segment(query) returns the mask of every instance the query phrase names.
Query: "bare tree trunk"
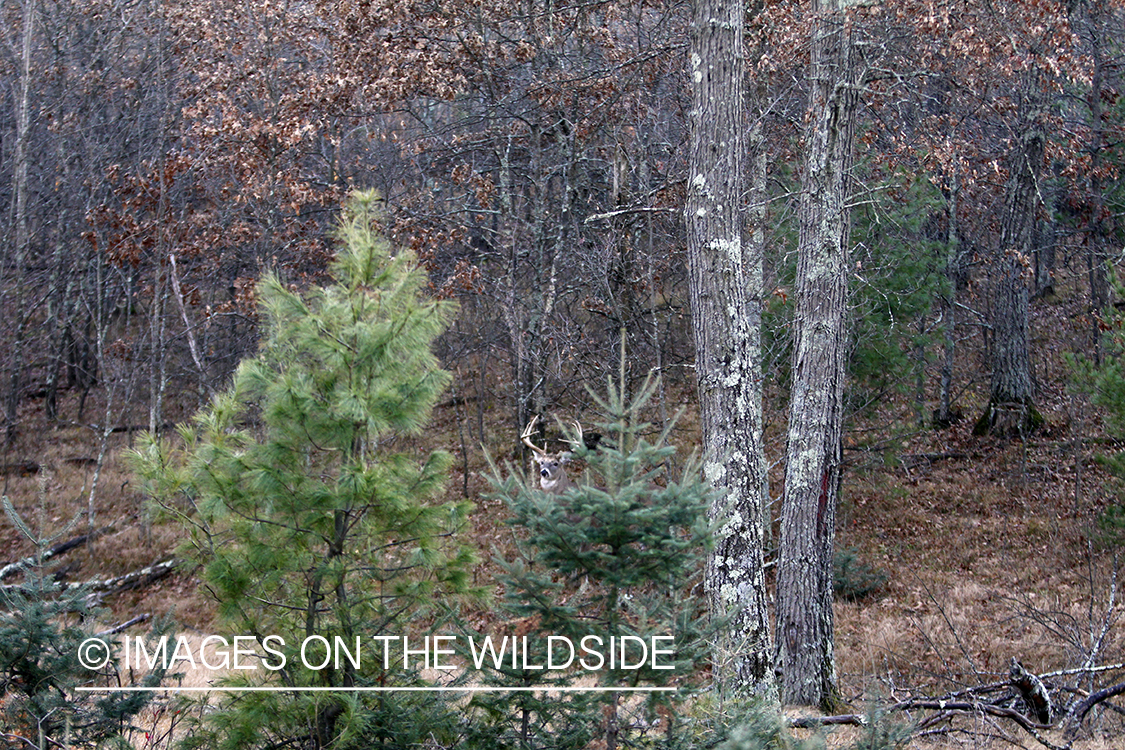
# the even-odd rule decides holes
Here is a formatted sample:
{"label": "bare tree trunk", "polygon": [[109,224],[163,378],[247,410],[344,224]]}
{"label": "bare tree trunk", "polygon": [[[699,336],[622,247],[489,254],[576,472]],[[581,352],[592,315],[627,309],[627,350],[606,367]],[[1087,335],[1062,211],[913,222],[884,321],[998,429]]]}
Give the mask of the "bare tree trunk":
{"label": "bare tree trunk", "polygon": [[945,271],[946,279],[946,290],[940,300],[943,329],[943,357],[941,370],[939,406],[934,423],[934,428],[945,428],[950,426],[958,419],[953,410],[952,391],[957,324],[956,307],[958,284],[958,271],[960,260],[960,236],[958,220],[959,200],[959,176],[955,169],[951,175],[949,188],[947,192],[947,206],[948,216]]}
{"label": "bare tree trunk", "polygon": [[1030,78],[1024,85],[1024,113],[1019,140],[1014,143],[1009,158],[1009,173],[1006,186],[997,259],[999,272],[994,299],[991,391],[989,404],[973,429],[975,434],[998,433],[1008,435],[1022,435],[1035,429],[1043,421],[1035,407],[1030,359],[1028,278],[1030,274],[1031,245],[1039,191],[1039,178],[1044,151],[1044,133],[1038,121],[1038,83]]}
{"label": "bare tree trunk", "polygon": [[1054,294],[1054,275],[1059,237],[1059,224],[1057,216],[1065,194],[1060,175],[1056,172],[1051,192],[1052,198],[1052,216],[1045,220],[1037,221],[1034,242],[1034,268],[1035,274],[1033,300]]}
{"label": "bare tree trunk", "polygon": [[[60,210],[59,225],[55,238],[53,259],[51,265],[51,274],[46,296],[46,318],[48,329],[45,345],[48,364],[46,375],[44,406],[46,420],[49,425],[55,425],[58,420],[58,384],[61,366],[65,360],[64,348],[66,320],[69,316],[71,284],[70,278],[75,260],[68,243],[69,237],[66,233],[69,218],[67,210],[68,204],[64,202]],[[64,167],[64,174],[70,171]],[[65,165],[65,159],[59,159]]]}
{"label": "bare tree trunk", "polygon": [[1089,90],[1086,97],[1090,163],[1086,173],[1088,177],[1086,203],[1087,219],[1083,239],[1086,250],[1087,275],[1089,280],[1092,344],[1095,364],[1101,365],[1101,316],[1111,299],[1111,285],[1107,267],[1108,254],[1106,250],[1111,243],[1111,232],[1107,231],[1106,218],[1111,214],[1106,210],[1103,177],[1105,173],[1106,129],[1103,100],[1106,90],[1106,53],[1103,36],[1107,34],[1105,27],[1105,6],[1097,0],[1084,0],[1068,5],[1072,24],[1079,28],[1085,40],[1085,50],[1093,67]]}
{"label": "bare tree trunk", "polygon": [[164,396],[167,383],[167,350],[169,343],[165,334],[166,325],[165,314],[168,292],[167,284],[161,265],[155,264],[153,285],[152,308],[149,314],[148,333],[151,349],[149,364],[149,431],[156,433],[163,421]]}
{"label": "bare tree trunk", "polygon": [[35,8],[35,0],[23,0],[21,38],[20,84],[17,107],[16,138],[14,160],[15,226],[14,260],[16,279],[16,329],[11,352],[11,376],[6,407],[6,441],[10,445],[16,437],[23,368],[23,341],[28,315],[25,306],[25,280],[30,244],[27,207],[30,115],[30,66]]}
{"label": "bare tree trunk", "polygon": [[799,228],[793,380],[790,408],[786,476],[782,507],[777,592],[777,633],[782,702],[829,707],[835,699],[836,683],[833,652],[832,567],[835,518],[841,467],[841,441],[847,354],[847,274],[850,213],[847,204],[854,139],[854,122],[858,101],[856,54],[838,0],[813,0],[816,17],[809,74],[810,94],[805,166],[798,218]]}
{"label": "bare tree trunk", "polygon": [[919,430],[925,429],[925,398],[926,352],[925,339],[928,313],[924,310],[918,317],[916,322],[917,328],[916,340],[914,346],[914,354],[916,363],[914,404],[915,412],[915,423]]}
{"label": "bare tree trunk", "polygon": [[[756,246],[744,243],[742,215],[743,185],[744,8],[740,0],[694,0],[689,67],[693,98],[689,160],[689,187],[686,210],[691,304],[704,443],[705,475],[718,492],[710,516],[723,521],[707,572],[707,587],[714,611],[730,617],[715,660],[717,683],[731,693],[755,693],[775,698],[762,552],[765,530],[762,521],[766,501],[762,436],[761,349],[761,256],[749,253]],[[760,289],[752,294],[750,285],[756,283]]]}

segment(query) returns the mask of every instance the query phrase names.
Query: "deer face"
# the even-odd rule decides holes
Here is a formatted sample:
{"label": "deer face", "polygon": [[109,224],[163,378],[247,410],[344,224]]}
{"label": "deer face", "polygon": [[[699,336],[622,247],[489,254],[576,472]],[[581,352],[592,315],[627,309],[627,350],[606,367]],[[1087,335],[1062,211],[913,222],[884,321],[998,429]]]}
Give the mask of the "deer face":
{"label": "deer face", "polygon": [[540,487],[545,491],[559,495],[572,485],[566,474],[564,466],[570,461],[569,455],[565,453],[557,455],[544,453],[533,456],[531,460],[532,470],[538,472],[540,479]]}

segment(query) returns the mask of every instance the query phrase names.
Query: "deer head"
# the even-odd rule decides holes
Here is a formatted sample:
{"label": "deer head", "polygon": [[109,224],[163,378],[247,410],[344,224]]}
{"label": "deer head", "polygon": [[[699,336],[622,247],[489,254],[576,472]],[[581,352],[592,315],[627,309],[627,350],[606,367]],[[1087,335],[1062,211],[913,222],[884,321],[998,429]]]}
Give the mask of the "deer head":
{"label": "deer head", "polygon": [[[540,448],[533,443],[531,438],[538,420],[538,414],[526,426],[521,435],[522,442],[533,451],[530,467],[539,474],[541,489],[549,493],[559,495],[574,485],[565,473],[565,465],[570,462],[571,452],[549,453],[545,448]],[[576,441],[572,441],[572,445],[582,444],[582,429],[579,423],[573,422],[579,436]]]}

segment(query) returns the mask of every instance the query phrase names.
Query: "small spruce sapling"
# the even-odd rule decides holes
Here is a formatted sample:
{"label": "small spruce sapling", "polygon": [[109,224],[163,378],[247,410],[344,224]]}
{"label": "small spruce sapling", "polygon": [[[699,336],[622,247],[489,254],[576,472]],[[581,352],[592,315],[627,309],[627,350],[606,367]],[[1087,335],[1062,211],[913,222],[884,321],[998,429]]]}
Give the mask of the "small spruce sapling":
{"label": "small spruce sapling", "polygon": [[475,727],[481,746],[524,748],[581,748],[596,740],[611,750],[648,733],[670,738],[676,734],[676,703],[690,694],[707,666],[707,618],[699,613],[700,601],[689,593],[698,582],[711,537],[707,516],[711,492],[693,460],[675,478],[667,472],[677,450],[668,442],[674,425],[657,432],[640,417],[656,389],[655,379],[648,379],[634,398],[628,398],[623,374],[618,382],[609,381],[607,398],[592,394],[606,419],[593,427],[605,437],[591,450],[571,435],[575,461],[587,463],[586,475],[562,495],[549,494],[513,476],[503,478],[493,467],[493,495],[507,502],[512,524],[520,529],[520,558],[497,561],[504,571],[504,616],[518,625],[540,663],[545,663],[548,636],[564,637],[576,645],[586,636],[600,637],[603,648],[625,636],[636,636],[651,646],[653,636],[673,636],[656,644],[673,652],[635,667],[587,669],[576,667],[554,673],[506,668],[491,669],[486,677],[491,684],[621,687],[625,688],[675,686],[677,693],[649,693],[640,701],[616,693],[484,694],[473,699]]}

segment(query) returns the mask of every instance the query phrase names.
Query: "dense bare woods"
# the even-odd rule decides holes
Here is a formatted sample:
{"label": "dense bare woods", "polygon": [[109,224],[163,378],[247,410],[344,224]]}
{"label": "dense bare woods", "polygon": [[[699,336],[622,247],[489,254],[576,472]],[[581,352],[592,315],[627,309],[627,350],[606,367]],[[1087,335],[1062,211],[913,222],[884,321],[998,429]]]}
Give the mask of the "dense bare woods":
{"label": "dense bare woods", "polygon": [[[119,325],[109,340],[136,365],[156,425],[163,384],[174,377],[204,395],[254,342],[252,286],[262,269],[277,268],[295,283],[309,283],[324,267],[335,210],[349,189],[374,186],[385,197],[389,231],[426,253],[437,292],[463,300],[466,321],[449,340],[450,351],[510,369],[512,392],[502,394],[515,428],[564,397],[583,397],[577,385],[605,367],[622,329],[639,368],[658,365],[677,378],[693,355],[686,330],[685,240],[679,210],[687,189],[687,8],[626,3],[502,7],[485,4],[321,3],[155,3],[48,2],[7,7],[4,75],[9,83],[2,188],[9,210],[5,300],[24,312],[7,318],[7,403],[46,392],[51,420],[58,386],[83,388],[97,381],[96,330]],[[849,11],[872,69],[856,113],[860,150],[852,177],[858,202],[877,213],[926,213],[928,235],[946,246],[950,283],[933,296],[946,307],[940,322],[1003,320],[1005,262],[1034,271],[1034,292],[1050,287],[1051,258],[1085,252],[1094,306],[1107,302],[1104,261],[1114,230],[1117,11],[1088,2],[1069,9],[1043,2],[995,8],[902,3]],[[773,4],[752,15],[750,121],[769,164],[768,217],[762,231],[767,282],[784,291],[791,284],[788,217],[809,140],[801,135],[813,13],[797,4]],[[1021,172],[1014,157],[1036,127],[1051,134],[1027,173],[1036,193],[1019,215],[1021,246],[1009,252],[998,209]],[[885,204],[886,184],[906,175],[935,187],[945,208]],[[956,291],[967,283],[991,287],[997,288],[959,310]],[[999,329],[997,370],[1003,375],[1008,334]],[[786,351],[776,348],[766,362],[786,365]]]}

